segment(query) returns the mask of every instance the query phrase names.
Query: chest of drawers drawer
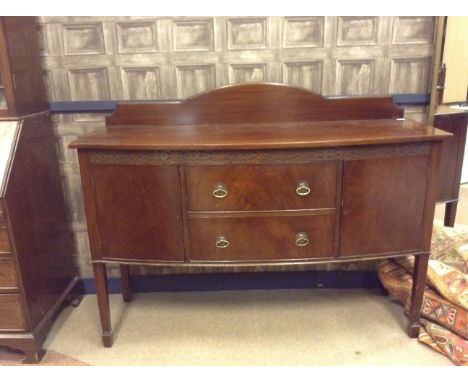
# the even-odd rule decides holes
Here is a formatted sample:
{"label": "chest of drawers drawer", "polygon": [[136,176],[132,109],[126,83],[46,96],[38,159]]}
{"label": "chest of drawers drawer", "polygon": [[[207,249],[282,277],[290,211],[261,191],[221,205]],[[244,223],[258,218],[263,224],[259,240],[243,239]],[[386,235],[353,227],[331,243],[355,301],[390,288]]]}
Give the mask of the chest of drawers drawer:
{"label": "chest of drawers drawer", "polygon": [[326,215],[274,216],[256,216],[238,217],[230,215],[222,215],[210,218],[193,218],[189,220],[190,251],[192,261],[254,261],[260,259],[267,261],[280,260],[332,257],[334,253],[334,239],[335,213],[325,214]]}
{"label": "chest of drawers drawer", "polygon": [[0,259],[0,293],[3,288],[18,288],[18,279],[14,262],[12,259]]}
{"label": "chest of drawers drawer", "polygon": [[26,330],[27,328],[24,312],[22,304],[22,300],[20,296],[16,294],[0,294],[0,330],[6,330],[19,331]]}
{"label": "chest of drawers drawer", "polygon": [[3,208],[1,204],[1,201],[0,203],[0,227],[5,227],[6,225],[4,213]]}
{"label": "chest of drawers drawer", "polygon": [[4,227],[0,227],[0,253],[9,253],[11,252],[11,248],[9,240],[8,235],[7,229]]}
{"label": "chest of drawers drawer", "polygon": [[306,209],[335,207],[338,170],[338,161],[320,161],[315,163],[293,164],[212,165],[185,165],[185,175],[187,194],[187,211],[249,211]]}

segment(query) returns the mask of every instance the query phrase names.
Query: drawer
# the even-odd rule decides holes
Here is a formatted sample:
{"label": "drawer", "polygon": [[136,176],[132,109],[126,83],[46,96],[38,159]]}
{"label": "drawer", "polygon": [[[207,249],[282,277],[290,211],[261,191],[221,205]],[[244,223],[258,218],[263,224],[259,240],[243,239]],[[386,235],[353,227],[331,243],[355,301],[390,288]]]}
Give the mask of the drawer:
{"label": "drawer", "polygon": [[0,259],[0,290],[3,288],[18,288],[19,284],[14,261],[10,259]]}
{"label": "drawer", "polygon": [[187,196],[187,210],[192,211],[241,211],[282,210],[324,208],[335,207],[335,200],[337,184],[338,162],[334,161],[324,161],[315,163],[299,164],[290,164],[228,165],[185,165]]}
{"label": "drawer", "polygon": [[332,257],[334,253],[335,214],[327,214],[329,215],[248,217],[225,217],[193,218],[189,220],[190,256],[192,261],[263,261],[320,258]]}
{"label": "drawer", "polygon": [[27,328],[26,321],[22,305],[22,300],[21,296],[14,294],[9,294],[1,295],[0,293],[0,330],[26,330]]}
{"label": "drawer", "polygon": [[0,254],[1,252],[6,253],[11,253],[11,249],[9,240],[8,235],[7,229],[5,228],[0,228]]}
{"label": "drawer", "polygon": [[5,227],[6,225],[6,224],[3,208],[0,200],[0,227]]}

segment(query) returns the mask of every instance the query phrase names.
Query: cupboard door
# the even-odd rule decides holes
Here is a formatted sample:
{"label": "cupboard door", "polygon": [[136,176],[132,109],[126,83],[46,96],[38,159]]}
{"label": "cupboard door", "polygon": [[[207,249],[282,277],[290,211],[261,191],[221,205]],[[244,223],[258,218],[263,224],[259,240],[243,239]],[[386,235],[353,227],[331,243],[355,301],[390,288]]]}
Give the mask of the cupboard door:
{"label": "cupboard door", "polygon": [[408,156],[404,157],[345,161],[343,179],[343,194],[341,224],[341,243],[340,252],[341,256],[378,255],[402,251],[423,250],[423,226],[425,201],[428,182],[428,175],[430,160],[430,156]]}
{"label": "cupboard door", "polygon": [[184,261],[182,222],[181,217],[181,195],[178,168],[176,165],[132,165],[110,164],[93,164],[92,169],[92,179],[100,242],[100,257],[110,259],[165,261]]}

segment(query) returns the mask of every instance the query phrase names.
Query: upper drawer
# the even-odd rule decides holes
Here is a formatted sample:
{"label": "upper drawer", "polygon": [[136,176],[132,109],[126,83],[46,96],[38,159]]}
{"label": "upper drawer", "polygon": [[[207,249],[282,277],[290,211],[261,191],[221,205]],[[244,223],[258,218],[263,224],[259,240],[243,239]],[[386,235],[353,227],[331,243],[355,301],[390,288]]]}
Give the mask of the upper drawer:
{"label": "upper drawer", "polygon": [[338,161],[324,161],[315,163],[299,164],[214,165],[185,165],[185,171],[188,203],[187,210],[192,211],[234,211],[286,210],[297,209],[326,208],[335,207]]}
{"label": "upper drawer", "polygon": [[11,252],[10,241],[9,243],[8,233],[6,228],[0,228],[0,253],[5,253],[5,252],[9,253]]}

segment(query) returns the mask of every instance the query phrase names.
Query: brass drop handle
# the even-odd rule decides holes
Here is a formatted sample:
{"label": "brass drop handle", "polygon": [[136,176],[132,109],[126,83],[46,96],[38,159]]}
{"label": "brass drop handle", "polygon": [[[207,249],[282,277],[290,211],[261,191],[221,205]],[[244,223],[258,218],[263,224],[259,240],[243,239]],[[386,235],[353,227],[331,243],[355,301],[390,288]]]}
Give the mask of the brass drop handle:
{"label": "brass drop handle", "polygon": [[296,234],[295,240],[295,244],[300,247],[306,246],[309,244],[309,240],[307,234],[304,232],[300,232]]}
{"label": "brass drop handle", "polygon": [[224,198],[228,195],[228,191],[225,185],[221,183],[217,183],[219,184],[216,184],[212,192],[212,195],[216,198],[220,198],[218,199]]}
{"label": "brass drop handle", "polygon": [[299,182],[296,188],[296,194],[300,196],[305,196],[309,194],[310,194],[311,190],[308,183],[304,181],[300,181],[302,182]]}
{"label": "brass drop handle", "polygon": [[229,240],[224,236],[223,237],[222,235],[217,238],[215,243],[216,247],[222,249],[228,247],[230,244]]}

